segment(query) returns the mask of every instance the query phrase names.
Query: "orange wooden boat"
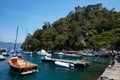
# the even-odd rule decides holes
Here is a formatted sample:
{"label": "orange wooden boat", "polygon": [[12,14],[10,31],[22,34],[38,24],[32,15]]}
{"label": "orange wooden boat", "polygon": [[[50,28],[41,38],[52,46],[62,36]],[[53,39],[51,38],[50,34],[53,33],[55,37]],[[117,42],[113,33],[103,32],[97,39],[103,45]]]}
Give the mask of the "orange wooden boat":
{"label": "orange wooden boat", "polygon": [[37,68],[37,64],[32,63],[21,58],[14,57],[8,60],[8,65],[9,63],[10,67],[12,70],[17,72],[21,74],[27,74],[31,73],[38,72]]}

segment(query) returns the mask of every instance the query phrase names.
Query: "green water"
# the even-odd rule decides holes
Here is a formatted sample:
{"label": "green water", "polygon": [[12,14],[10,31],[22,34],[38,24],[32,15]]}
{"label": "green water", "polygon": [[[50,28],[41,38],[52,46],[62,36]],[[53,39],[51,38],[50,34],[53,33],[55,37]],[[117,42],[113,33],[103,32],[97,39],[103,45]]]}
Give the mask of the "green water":
{"label": "green water", "polygon": [[[22,53],[23,58],[34,63],[38,64],[38,68],[39,72],[31,74],[25,75],[20,75],[16,73],[10,69],[8,64],[7,61],[11,56],[7,57],[8,58],[4,61],[0,61],[0,80],[96,80],[101,74],[102,73],[109,62],[109,58],[100,58],[96,60],[100,60],[99,61],[93,62],[90,66],[86,67],[82,68],[84,67],[76,68],[67,68],[58,66],[53,63],[43,62],[41,62],[40,58],[41,57],[37,55],[33,55],[31,56],[27,54],[24,54]],[[85,57],[82,59],[88,60],[86,61],[91,61],[91,62],[95,59],[91,57]],[[68,59],[72,59],[77,60],[80,58],[72,58],[64,57],[64,56],[61,58]],[[53,55],[54,58],[59,58],[59,56],[57,55]]]}

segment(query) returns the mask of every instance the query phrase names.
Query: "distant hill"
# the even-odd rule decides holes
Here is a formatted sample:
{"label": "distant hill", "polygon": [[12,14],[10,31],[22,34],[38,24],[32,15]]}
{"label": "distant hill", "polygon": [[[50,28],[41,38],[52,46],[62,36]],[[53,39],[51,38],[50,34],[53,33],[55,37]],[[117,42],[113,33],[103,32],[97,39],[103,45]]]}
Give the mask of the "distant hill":
{"label": "distant hill", "polygon": [[[9,50],[14,48],[14,43],[10,42],[1,42],[0,40],[0,48],[5,48],[9,49]],[[17,43],[16,45],[16,49],[20,49],[21,45],[21,43]]]}

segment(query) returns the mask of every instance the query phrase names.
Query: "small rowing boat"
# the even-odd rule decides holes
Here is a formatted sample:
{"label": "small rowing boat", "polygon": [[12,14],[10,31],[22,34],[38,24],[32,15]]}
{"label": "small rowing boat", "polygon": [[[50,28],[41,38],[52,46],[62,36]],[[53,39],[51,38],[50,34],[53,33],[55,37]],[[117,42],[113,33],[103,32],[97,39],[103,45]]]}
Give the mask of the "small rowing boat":
{"label": "small rowing boat", "polygon": [[8,63],[9,65],[12,70],[18,73],[22,74],[26,74],[33,73],[38,71],[37,68],[37,64],[32,63],[21,58],[15,57],[14,57],[10,59],[9,58]]}

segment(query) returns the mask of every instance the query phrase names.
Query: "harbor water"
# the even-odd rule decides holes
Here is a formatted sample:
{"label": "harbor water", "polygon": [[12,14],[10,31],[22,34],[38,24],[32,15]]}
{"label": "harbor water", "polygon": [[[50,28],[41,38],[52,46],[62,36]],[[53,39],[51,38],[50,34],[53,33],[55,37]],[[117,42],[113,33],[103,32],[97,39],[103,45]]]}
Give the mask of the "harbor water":
{"label": "harbor water", "polygon": [[[105,68],[108,64],[110,59],[108,58],[102,58],[96,59],[93,57],[83,57],[84,60],[92,62],[92,64],[90,66],[86,67],[81,67],[77,68],[71,67],[73,68],[67,68],[56,65],[53,63],[45,62],[41,62],[40,58],[42,58],[38,55],[34,54],[35,55],[31,55],[23,53],[22,54],[22,58],[23,58],[31,62],[38,64],[38,70],[40,70],[36,73],[29,74],[25,75],[21,75],[11,70],[7,62],[12,56],[12,54],[9,55],[11,56],[6,57],[6,60],[2,61],[0,61],[0,80],[97,80],[97,78],[101,75]],[[63,56],[59,56],[56,54],[55,53],[52,57],[56,58],[69,59],[80,60],[79,56],[78,58],[76,58]]]}

